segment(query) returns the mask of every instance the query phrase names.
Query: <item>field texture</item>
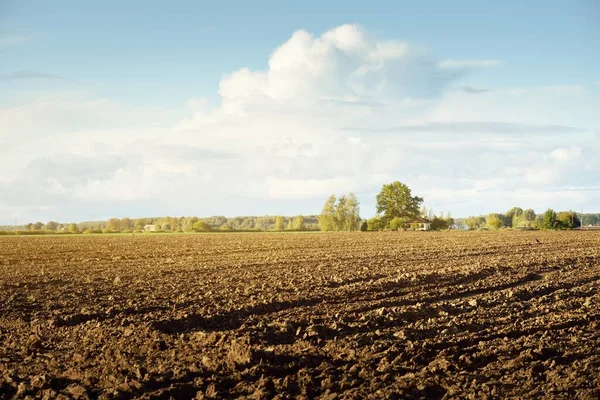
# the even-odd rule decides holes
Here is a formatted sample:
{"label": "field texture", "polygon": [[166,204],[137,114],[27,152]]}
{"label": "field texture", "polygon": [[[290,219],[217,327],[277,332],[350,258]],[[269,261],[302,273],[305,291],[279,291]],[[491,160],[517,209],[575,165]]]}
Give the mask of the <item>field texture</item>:
{"label": "field texture", "polygon": [[391,232],[342,234],[234,234],[130,236],[0,237],[0,398],[53,398],[62,395],[72,398],[218,398],[239,397],[266,398],[477,398],[600,398],[600,232],[403,233]]}

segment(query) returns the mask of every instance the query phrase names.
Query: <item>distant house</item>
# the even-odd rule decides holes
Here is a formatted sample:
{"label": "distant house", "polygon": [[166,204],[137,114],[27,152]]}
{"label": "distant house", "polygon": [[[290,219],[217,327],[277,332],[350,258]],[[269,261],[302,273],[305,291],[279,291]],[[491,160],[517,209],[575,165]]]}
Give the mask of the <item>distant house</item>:
{"label": "distant house", "polygon": [[157,230],[157,226],[152,224],[148,224],[144,226],[144,231],[151,232],[153,232]]}
{"label": "distant house", "polygon": [[406,222],[411,226],[415,227],[415,230],[424,231],[430,230],[431,228],[431,221],[425,218],[419,217],[415,217]]}

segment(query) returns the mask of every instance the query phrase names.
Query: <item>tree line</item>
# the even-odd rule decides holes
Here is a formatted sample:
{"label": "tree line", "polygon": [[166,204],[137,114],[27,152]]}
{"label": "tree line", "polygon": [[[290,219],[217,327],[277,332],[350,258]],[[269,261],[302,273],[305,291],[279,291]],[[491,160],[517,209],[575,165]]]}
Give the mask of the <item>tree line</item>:
{"label": "tree line", "polygon": [[[563,211],[557,212],[550,208],[542,214],[536,214],[533,209],[523,209],[519,207],[513,207],[505,213],[492,213],[487,216],[472,216],[460,221],[461,225],[470,230],[487,229],[491,229],[495,230],[505,228],[509,228],[525,230],[549,230],[572,229],[582,227],[582,221],[579,214],[573,211]],[[599,224],[600,220],[600,214],[586,214],[583,219],[583,226]]]}
{"label": "tree line", "polygon": [[505,213],[492,213],[486,216],[473,216],[466,218],[454,219],[448,212],[445,216],[443,212],[438,215],[420,205],[425,201],[422,197],[412,195],[411,189],[405,184],[398,181],[384,185],[376,197],[377,214],[366,221],[359,218],[359,205],[354,194],[344,195],[337,198],[333,195],[328,198],[319,217],[319,227],[325,231],[351,231],[360,229],[364,231],[401,230],[412,230],[423,229],[425,223],[429,230],[463,229],[474,230],[492,229],[496,230],[505,228],[518,229],[536,229],[547,230],[574,229],[582,226],[600,226],[600,214],[578,214],[573,211],[564,211],[556,212],[552,209],[548,209],[542,214],[536,214],[533,209],[523,209],[519,207],[513,207]]}
{"label": "tree line", "polygon": [[55,221],[31,223],[17,227],[0,226],[0,234],[16,233],[21,234],[60,233],[70,234],[85,233],[131,233],[148,231],[157,232],[275,231],[302,231],[306,230],[343,231],[417,230],[426,227],[431,230],[462,229],[474,230],[511,228],[516,229],[542,229],[546,230],[573,229],[582,226],[600,226],[600,214],[578,214],[573,211],[564,211],[556,212],[550,208],[542,214],[536,214],[534,210],[514,207],[504,213],[492,213],[486,216],[473,216],[455,219],[448,213],[437,214],[423,206],[424,198],[413,195],[411,189],[404,183],[398,181],[384,185],[376,197],[376,215],[366,220],[360,218],[360,206],[355,193],[329,196],[326,201],[319,215],[286,217],[282,216],[252,216],[228,218],[223,216],[214,216],[206,218],[190,217],[126,218],[112,218],[106,221],[96,221],[76,223],[60,223]]}
{"label": "tree line", "polygon": [[294,217],[274,216],[245,216],[229,218],[222,216],[215,216],[202,218],[194,217],[154,217],[133,219],[128,217],[122,218],[114,218],[104,221],[89,221],[77,223],[62,223],[54,221],[30,223],[22,226],[1,226],[0,234],[41,234],[48,233],[75,234],[82,233],[86,234],[117,233],[166,232],[166,233],[191,232],[267,231],[271,230],[304,231],[318,230],[318,217],[314,215],[303,216],[299,215]]}

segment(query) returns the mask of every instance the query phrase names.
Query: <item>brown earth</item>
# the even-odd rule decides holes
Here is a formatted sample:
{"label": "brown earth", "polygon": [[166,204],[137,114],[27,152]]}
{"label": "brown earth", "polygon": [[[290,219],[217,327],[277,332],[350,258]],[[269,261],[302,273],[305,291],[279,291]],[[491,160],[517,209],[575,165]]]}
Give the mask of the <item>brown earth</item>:
{"label": "brown earth", "polygon": [[0,398],[195,398],[437,398],[600,398],[600,232],[521,232],[475,233],[390,232],[342,234],[235,234],[44,237],[0,237]]}

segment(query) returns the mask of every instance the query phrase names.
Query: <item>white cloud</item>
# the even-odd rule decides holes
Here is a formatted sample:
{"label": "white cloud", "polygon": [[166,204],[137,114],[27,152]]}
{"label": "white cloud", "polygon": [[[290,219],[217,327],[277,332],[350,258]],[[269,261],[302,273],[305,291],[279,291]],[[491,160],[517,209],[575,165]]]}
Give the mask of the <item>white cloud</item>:
{"label": "white cloud", "polygon": [[303,30],[295,32],[289,40],[275,50],[269,60],[269,69],[265,71],[251,71],[245,68],[225,76],[220,85],[220,94],[225,102],[254,99],[288,100],[333,99],[352,101],[373,97],[384,98],[425,97],[436,95],[465,68],[459,65],[455,65],[452,72],[438,66],[436,60],[424,51],[400,41],[378,41],[369,37],[361,27],[353,25],[343,25],[317,37]]}
{"label": "white cloud", "polygon": [[583,159],[583,152],[580,146],[571,146],[568,148],[559,148],[552,151],[549,156],[551,160],[557,162],[562,163],[566,163],[578,161]]}
{"label": "white cloud", "polygon": [[414,192],[425,197],[427,205],[439,211],[451,211],[455,216],[504,210],[512,206],[571,208],[600,201],[599,192],[581,190],[600,186],[597,136],[599,96],[576,86],[561,87],[497,89],[476,96],[451,87],[468,87],[469,70],[497,65],[496,60],[437,60],[435,56],[402,41],[379,40],[357,25],[344,25],[318,36],[301,30],[272,52],[265,70],[240,69],[224,75],[218,87],[222,102],[215,106],[193,92],[184,109],[177,111],[132,107],[86,93],[48,94],[0,108],[0,142],[2,150],[0,165],[0,222],[13,220],[14,215],[30,219],[90,219],[115,216],[299,213],[318,213],[327,194],[357,191],[365,217],[374,212],[374,197],[382,183],[398,180],[408,183]]}
{"label": "white cloud", "polygon": [[525,181],[529,184],[538,186],[542,186],[549,185],[557,183],[561,178],[560,171],[555,168],[551,166],[539,166],[528,169],[525,173]]}
{"label": "white cloud", "polygon": [[461,68],[477,68],[497,66],[501,64],[501,60],[487,59],[474,59],[470,60],[444,60],[439,62],[438,64],[440,68],[452,69]]}

